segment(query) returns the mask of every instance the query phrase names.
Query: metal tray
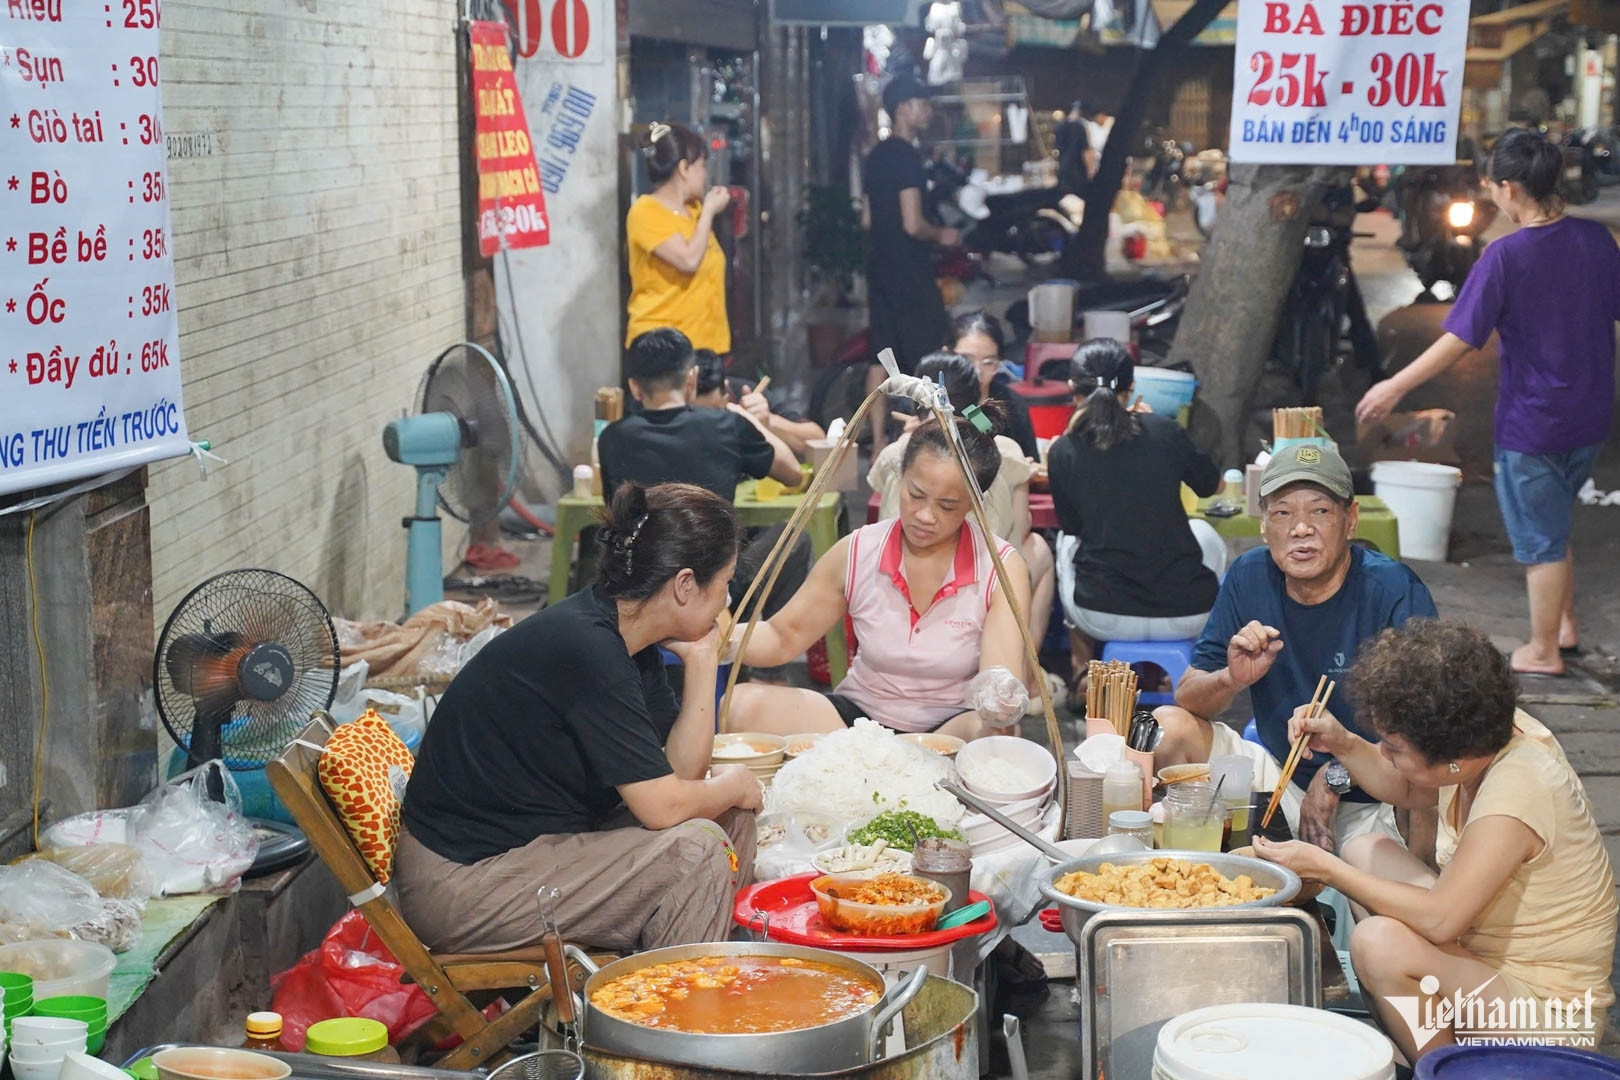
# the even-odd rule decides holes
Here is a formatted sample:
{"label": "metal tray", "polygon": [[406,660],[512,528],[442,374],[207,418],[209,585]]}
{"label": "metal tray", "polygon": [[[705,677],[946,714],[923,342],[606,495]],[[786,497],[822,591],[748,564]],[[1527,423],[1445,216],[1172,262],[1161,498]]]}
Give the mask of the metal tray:
{"label": "metal tray", "polygon": [[1091,916],[1083,927],[1078,953],[1078,987],[1081,997],[1082,1078],[1133,1080],[1151,1075],[1155,1043],[1162,1024],[1177,1016],[1204,1006],[1253,1002],[1322,1007],[1320,938],[1317,924],[1304,912],[1286,907],[1244,910],[1172,911],[1106,911]]}

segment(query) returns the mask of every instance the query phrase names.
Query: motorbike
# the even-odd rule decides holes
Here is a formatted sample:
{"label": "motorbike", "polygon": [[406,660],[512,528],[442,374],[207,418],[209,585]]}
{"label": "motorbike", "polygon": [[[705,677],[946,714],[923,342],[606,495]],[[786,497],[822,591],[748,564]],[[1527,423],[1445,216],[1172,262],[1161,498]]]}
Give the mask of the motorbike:
{"label": "motorbike", "polygon": [[1601,165],[1597,136],[1580,130],[1571,130],[1562,143],[1564,166],[1559,194],[1568,205],[1581,205],[1593,201],[1599,194]]}
{"label": "motorbike", "polygon": [[1427,295],[1438,282],[1446,281],[1459,290],[1483,249],[1483,235],[1495,219],[1498,210],[1492,200],[1479,198],[1478,174],[1469,165],[1407,170],[1396,183],[1397,208],[1402,224],[1402,234],[1398,244],[1410,269],[1417,275]]}
{"label": "motorbike", "polygon": [[1377,199],[1357,200],[1353,186],[1330,191],[1314,213],[1307,231],[1301,263],[1292,281],[1272,349],[1271,362],[1286,371],[1300,391],[1303,405],[1317,405],[1322,376],[1339,360],[1340,342],[1347,328],[1353,362],[1374,382],[1384,378],[1380,349],[1349,259],[1352,240],[1373,235],[1353,231],[1355,214],[1377,209]]}
{"label": "motorbike", "polygon": [[1029,266],[1048,264],[1060,256],[1067,238],[1078,230],[1079,201],[1058,187],[1029,188],[997,194],[974,182],[965,166],[941,156],[931,160],[927,167],[929,215],[943,225],[964,231],[964,249],[983,258],[995,251],[1016,256]]}
{"label": "motorbike", "polygon": [[1192,145],[1179,143],[1172,139],[1153,136],[1144,148],[1154,161],[1143,178],[1142,193],[1148,199],[1161,201],[1167,209],[1174,208],[1189,183],[1186,173],[1188,162],[1192,155]]}

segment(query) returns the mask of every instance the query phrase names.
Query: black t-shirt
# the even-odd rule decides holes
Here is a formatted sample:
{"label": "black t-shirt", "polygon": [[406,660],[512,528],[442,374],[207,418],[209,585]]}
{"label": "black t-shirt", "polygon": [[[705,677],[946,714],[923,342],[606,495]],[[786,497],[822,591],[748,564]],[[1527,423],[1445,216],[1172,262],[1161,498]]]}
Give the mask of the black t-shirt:
{"label": "black t-shirt", "polygon": [[884,284],[894,284],[896,275],[908,282],[925,281],[933,287],[931,245],[906,234],[900,207],[900,193],[911,187],[926,192],[927,180],[922,155],[910,142],[892,136],[880,143],[869,153],[864,163],[864,186],[870,214],[869,276],[882,278]]}
{"label": "black t-shirt", "polygon": [[1002,426],[1007,437],[1018,443],[1025,457],[1034,460],[1041,459],[1028,405],[1020,395],[1011,388],[1011,377],[1004,373],[996,376],[990,387],[989,396],[1001,404],[1004,412]]}
{"label": "black t-shirt", "polygon": [[618,628],[617,607],[592,586],[534,614],[490,642],[456,676],[433,714],[401,807],[404,824],[419,842],[446,859],[466,865],[525,845],[541,835],[589,832],[621,806],[617,786],[659,778],[673,772],[663,749],[679,711],[656,645],[629,656]]}
{"label": "black t-shirt", "polygon": [[1058,181],[1061,188],[1068,191],[1078,191],[1088,179],[1084,154],[1090,149],[1089,140],[1085,125],[1077,121],[1065,120],[1056,127],[1054,138],[1059,157]]}
{"label": "black t-shirt", "polygon": [[704,487],[731,503],[738,483],[746,478],[762,478],[770,474],[776,456],[773,447],[749,420],[728,410],[683,406],[628,415],[604,429],[597,442],[605,492],[609,498],[620,483],[633,482],[646,486],[664,483],[689,483]]}
{"label": "black t-shirt", "polygon": [[1199,614],[1212,610],[1219,584],[1215,574],[1203,565],[1200,547],[1191,532],[1179,495],[1183,481],[1202,497],[1216,492],[1222,474],[1212,458],[1197,447],[1174,419],[1148,414],[1140,416],[1141,431],[1103,453],[1071,434],[1054,441],[1048,455],[1050,486],[1063,531],[1077,537],[1075,600],[1079,607],[1111,614],[1159,618]]}

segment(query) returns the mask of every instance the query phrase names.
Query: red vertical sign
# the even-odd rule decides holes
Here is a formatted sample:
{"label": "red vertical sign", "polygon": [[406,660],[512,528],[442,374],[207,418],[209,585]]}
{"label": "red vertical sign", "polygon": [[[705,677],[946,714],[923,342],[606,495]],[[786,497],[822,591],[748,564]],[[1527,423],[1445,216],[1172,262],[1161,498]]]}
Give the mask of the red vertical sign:
{"label": "red vertical sign", "polygon": [[488,257],[503,248],[542,246],[549,243],[549,227],[539,175],[522,101],[515,81],[505,24],[489,22],[471,22],[470,29],[472,79],[476,122],[475,149],[479,189],[478,228],[481,252]]}

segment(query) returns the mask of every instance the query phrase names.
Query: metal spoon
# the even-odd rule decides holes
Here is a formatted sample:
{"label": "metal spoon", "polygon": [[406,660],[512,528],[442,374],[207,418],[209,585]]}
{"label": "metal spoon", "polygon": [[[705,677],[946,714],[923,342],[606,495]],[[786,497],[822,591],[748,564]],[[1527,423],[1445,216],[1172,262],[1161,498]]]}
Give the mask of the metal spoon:
{"label": "metal spoon", "polygon": [[1030,1080],[1020,1033],[1020,1020],[1012,1014],[1003,1014],[1003,1029],[1008,1051],[1010,1069],[1013,1080]]}

